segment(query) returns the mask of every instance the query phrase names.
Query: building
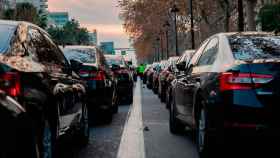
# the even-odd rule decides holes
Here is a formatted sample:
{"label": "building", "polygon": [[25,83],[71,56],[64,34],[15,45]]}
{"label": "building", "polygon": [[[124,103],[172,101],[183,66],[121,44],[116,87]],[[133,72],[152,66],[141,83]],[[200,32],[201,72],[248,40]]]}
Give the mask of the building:
{"label": "building", "polygon": [[90,39],[90,45],[98,46],[97,45],[98,42],[97,37],[97,31],[95,28],[93,31],[89,33]]}
{"label": "building", "polygon": [[110,54],[114,55],[115,54],[114,43],[115,42],[101,42],[100,45],[101,50],[103,50],[106,54]]}
{"label": "building", "polygon": [[260,10],[264,5],[271,4],[279,4],[280,2],[280,0],[245,0],[244,7],[243,5],[244,11],[244,19],[245,29],[246,31],[250,31],[261,30],[260,26],[258,26],[256,22],[257,20],[257,16]]}
{"label": "building", "polygon": [[69,21],[69,16],[68,12],[50,12],[48,18],[50,27],[51,26],[53,26],[61,28]]}
{"label": "building", "polygon": [[16,3],[30,3],[34,5],[37,9],[37,10],[41,10],[42,12],[47,13],[48,6],[47,2],[49,1],[47,0],[8,0],[11,1],[16,1]]}
{"label": "building", "polygon": [[16,4],[16,0],[0,0],[0,11],[1,11],[11,8],[15,8]]}

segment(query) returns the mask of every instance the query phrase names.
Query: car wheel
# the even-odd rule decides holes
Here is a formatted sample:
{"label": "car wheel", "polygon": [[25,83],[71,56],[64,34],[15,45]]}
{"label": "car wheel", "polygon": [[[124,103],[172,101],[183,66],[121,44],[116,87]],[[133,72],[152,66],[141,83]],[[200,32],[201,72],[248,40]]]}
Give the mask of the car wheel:
{"label": "car wheel", "polygon": [[88,144],[90,133],[89,123],[88,119],[89,121],[88,116],[89,116],[88,114],[88,110],[87,105],[84,105],[83,110],[82,116],[80,124],[80,129],[78,133],[78,137],[81,144],[84,145]]}
{"label": "car wheel", "polygon": [[[40,158],[52,158],[54,157],[55,145],[56,136],[54,136],[54,132],[52,132],[49,122],[50,121],[45,120],[43,124],[44,124],[42,129],[41,130],[42,135],[38,138],[42,138],[37,140],[37,149],[39,150],[38,152],[40,156]],[[42,145],[39,145],[40,144]]]}
{"label": "car wheel", "polygon": [[110,123],[112,122],[113,116],[113,107],[111,107],[111,108],[104,111],[104,119],[105,123],[111,124]]}
{"label": "car wheel", "polygon": [[115,91],[114,90],[112,98],[113,112],[114,114],[118,113],[119,105],[118,97],[117,96]]}
{"label": "car wheel", "polygon": [[210,147],[213,148],[215,147],[215,142],[214,137],[211,137],[208,130],[209,125],[208,124],[207,113],[206,109],[202,107],[198,114],[199,114],[197,123],[196,138],[196,142],[198,151],[201,158],[206,158],[211,157],[211,151]]}
{"label": "car wheel", "polygon": [[170,132],[174,134],[178,134],[182,132],[183,131],[185,127],[176,117],[175,102],[173,101],[171,106],[170,113],[169,122],[169,126]]}

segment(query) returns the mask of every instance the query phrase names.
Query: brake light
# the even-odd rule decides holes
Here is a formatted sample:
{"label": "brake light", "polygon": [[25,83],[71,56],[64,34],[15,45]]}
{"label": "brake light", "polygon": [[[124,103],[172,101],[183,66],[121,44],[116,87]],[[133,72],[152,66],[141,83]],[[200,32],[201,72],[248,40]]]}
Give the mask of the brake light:
{"label": "brake light", "polygon": [[105,73],[102,71],[85,71],[81,70],[80,72],[79,70],[79,75],[83,78],[85,78],[89,80],[104,80],[105,78]]}
{"label": "brake light", "polygon": [[14,72],[10,72],[0,75],[1,85],[0,85],[2,90],[3,90],[9,95],[13,97],[16,97],[20,95],[21,86],[20,85],[20,78],[18,73]]}
{"label": "brake light", "polygon": [[261,85],[268,83],[273,79],[273,76],[271,75],[254,74],[246,73],[239,73],[225,72],[227,73],[222,73],[220,77],[220,89],[221,91],[234,90],[246,90],[250,89],[257,88],[261,87]]}
{"label": "brake light", "polygon": [[97,74],[93,79],[94,80],[105,80],[105,73],[102,71],[98,71]]}

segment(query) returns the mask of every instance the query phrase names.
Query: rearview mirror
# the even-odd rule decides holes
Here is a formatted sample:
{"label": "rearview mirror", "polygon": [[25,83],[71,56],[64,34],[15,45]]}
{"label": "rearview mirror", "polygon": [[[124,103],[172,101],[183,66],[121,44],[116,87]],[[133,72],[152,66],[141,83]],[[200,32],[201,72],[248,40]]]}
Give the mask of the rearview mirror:
{"label": "rearview mirror", "polygon": [[186,67],[186,63],[184,60],[183,62],[177,63],[176,66],[179,71],[185,71]]}

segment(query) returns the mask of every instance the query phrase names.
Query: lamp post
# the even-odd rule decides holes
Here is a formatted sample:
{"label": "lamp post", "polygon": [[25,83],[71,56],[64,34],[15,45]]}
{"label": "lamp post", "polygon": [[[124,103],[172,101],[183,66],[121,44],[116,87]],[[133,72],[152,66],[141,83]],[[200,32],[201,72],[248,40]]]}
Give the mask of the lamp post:
{"label": "lamp post", "polygon": [[165,36],[166,40],[166,56],[168,60],[169,57],[169,39],[168,30],[170,26],[169,22],[167,20],[163,26],[165,29],[165,34],[166,38]]}
{"label": "lamp post", "polygon": [[158,59],[157,57],[158,61],[160,61],[160,37],[157,37],[156,40],[157,49],[157,53],[158,57],[157,55]]}
{"label": "lamp post", "polygon": [[179,56],[178,45],[178,40],[177,25],[177,14],[179,11],[179,10],[175,3],[174,3],[171,9],[171,12],[174,13],[174,19],[175,33],[175,48],[176,56]]}
{"label": "lamp post", "polygon": [[190,5],[190,11],[191,25],[191,44],[192,42],[191,48],[194,49],[195,49],[195,44],[194,29],[194,24],[193,9],[193,0],[191,0],[189,1]]}

